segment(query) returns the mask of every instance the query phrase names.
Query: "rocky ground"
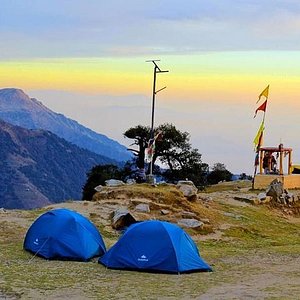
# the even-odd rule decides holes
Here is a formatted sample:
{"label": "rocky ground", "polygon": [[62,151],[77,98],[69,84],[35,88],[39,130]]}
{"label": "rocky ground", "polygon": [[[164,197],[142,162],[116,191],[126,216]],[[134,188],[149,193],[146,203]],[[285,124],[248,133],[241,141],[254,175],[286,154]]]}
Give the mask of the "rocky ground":
{"label": "rocky ground", "polygon": [[[174,186],[160,186],[154,187],[145,185],[105,188],[96,194],[93,201],[71,201],[32,211],[0,210],[0,299],[125,299],[129,298],[134,299],[299,299],[300,291],[300,220],[298,203],[284,205],[276,203],[260,201],[258,191],[251,191],[249,182],[237,182],[229,184],[225,183],[210,188],[188,199]],[[98,264],[96,258],[87,263],[60,261],[48,261],[23,251],[22,244],[25,233],[36,217],[48,210],[57,207],[63,207],[73,209],[84,215],[94,222],[102,234],[108,249],[118,238],[120,233],[112,227],[112,215],[117,210],[127,210],[136,220],[159,219],[174,222],[183,227],[197,243],[202,257],[213,267],[214,272],[177,275],[157,274],[125,271],[109,270]],[[291,191],[297,197],[300,191]]]}

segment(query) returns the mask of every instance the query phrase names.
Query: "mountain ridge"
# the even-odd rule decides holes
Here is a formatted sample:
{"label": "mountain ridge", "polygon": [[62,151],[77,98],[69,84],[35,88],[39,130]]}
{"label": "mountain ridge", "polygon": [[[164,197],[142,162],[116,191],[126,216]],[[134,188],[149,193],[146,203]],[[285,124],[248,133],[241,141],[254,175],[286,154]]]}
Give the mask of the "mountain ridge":
{"label": "mountain ridge", "polygon": [[124,161],[128,160],[132,157],[127,148],[116,141],[109,138],[105,135],[97,133],[60,113],[54,112],[48,108],[40,101],[34,98],[31,98],[20,89],[12,88],[0,89],[0,118],[9,123],[29,129],[41,129],[48,130],[60,137],[80,147],[110,158],[119,161]]}
{"label": "mountain ridge", "polygon": [[0,119],[0,166],[1,170],[0,183],[0,207],[9,208],[20,208],[31,209],[71,199],[81,199],[82,187],[86,180],[86,174],[94,165],[101,164],[119,164],[116,161],[81,148],[57,136],[51,132],[40,129],[28,129],[10,124]]}

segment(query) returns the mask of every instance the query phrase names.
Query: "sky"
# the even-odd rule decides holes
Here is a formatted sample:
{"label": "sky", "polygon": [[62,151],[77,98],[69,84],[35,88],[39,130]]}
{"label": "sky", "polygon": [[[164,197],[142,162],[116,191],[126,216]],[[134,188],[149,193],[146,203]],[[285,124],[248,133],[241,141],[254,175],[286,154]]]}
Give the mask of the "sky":
{"label": "sky", "polygon": [[300,143],[298,137],[300,126],[298,121],[300,85],[300,1],[237,0],[215,1],[188,0],[184,1],[173,0],[149,1],[131,0],[127,1],[71,0],[25,0],[0,0],[0,88],[11,87],[21,88],[31,97],[37,98],[52,110],[63,114],[98,132],[102,133],[126,145],[131,143],[122,136],[125,130],[138,124],[150,126],[153,76],[153,64],[145,61],[160,58],[159,67],[170,72],[157,75],[157,88],[168,87],[157,94],[155,106],[155,125],[172,122],[179,130],[189,132],[192,145],[202,154],[202,160],[211,166],[218,162],[224,163],[231,172],[252,174],[254,157],[253,141],[262,119],[262,112],[253,118],[258,96],[266,86],[271,85],[266,115],[264,146],[276,146],[281,142],[287,147],[293,148],[293,163],[300,164]]}

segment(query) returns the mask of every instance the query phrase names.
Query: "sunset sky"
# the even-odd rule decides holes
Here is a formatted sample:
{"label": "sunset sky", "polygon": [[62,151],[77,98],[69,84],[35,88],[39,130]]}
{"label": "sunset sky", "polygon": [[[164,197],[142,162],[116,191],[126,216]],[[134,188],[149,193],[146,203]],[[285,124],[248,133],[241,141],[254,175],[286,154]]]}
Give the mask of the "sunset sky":
{"label": "sunset sky", "polygon": [[203,160],[211,165],[222,161],[232,173],[253,173],[254,154],[252,141],[260,124],[262,112],[253,120],[258,95],[269,83],[270,91],[266,117],[265,146],[277,146],[280,142],[294,149],[293,163],[300,163],[299,117],[300,107],[300,1],[261,0],[257,1],[226,0],[204,1],[194,0],[142,1],[56,0],[48,1],[28,0],[24,1],[2,0],[0,6],[0,88],[9,87],[22,88],[29,96],[37,98],[52,110],[63,114],[98,132],[102,133],[127,145],[128,141],[124,139],[122,133],[132,125],[150,125],[153,65],[144,61],[151,59],[160,59],[159,66],[171,72],[158,75],[157,87],[168,87],[157,95],[155,118],[156,125],[166,122],[173,123],[179,129],[190,133],[193,147],[198,148]]}

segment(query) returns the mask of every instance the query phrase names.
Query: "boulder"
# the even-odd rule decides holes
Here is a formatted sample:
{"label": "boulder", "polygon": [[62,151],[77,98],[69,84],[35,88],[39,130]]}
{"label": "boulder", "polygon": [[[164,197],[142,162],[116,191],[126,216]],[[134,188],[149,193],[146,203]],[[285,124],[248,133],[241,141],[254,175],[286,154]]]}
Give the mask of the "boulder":
{"label": "boulder", "polygon": [[198,220],[194,219],[181,219],[177,222],[179,226],[190,228],[199,228],[203,227],[204,223]]}
{"label": "boulder", "polygon": [[195,199],[197,199],[197,194],[198,190],[192,181],[178,181],[177,185],[176,186],[179,190],[183,192],[184,196],[190,200]]}
{"label": "boulder", "polygon": [[161,209],[161,211],[160,211],[162,215],[167,215],[171,212],[169,210],[165,209]]}
{"label": "boulder", "polygon": [[123,181],[114,179],[110,179],[105,181],[105,185],[111,187],[116,187],[125,185],[125,183]]}
{"label": "boulder", "polygon": [[119,208],[115,210],[112,215],[112,227],[115,229],[119,230],[129,226],[132,224],[136,223],[137,221],[131,213],[125,208]]}
{"label": "boulder", "polygon": [[150,213],[150,209],[149,204],[143,203],[138,204],[135,208],[135,211],[146,213]]}
{"label": "boulder", "polygon": [[283,183],[281,182],[277,179],[276,179],[272,181],[266,191],[266,195],[272,197],[273,201],[280,202],[282,202],[282,199],[280,199],[284,192]]}

